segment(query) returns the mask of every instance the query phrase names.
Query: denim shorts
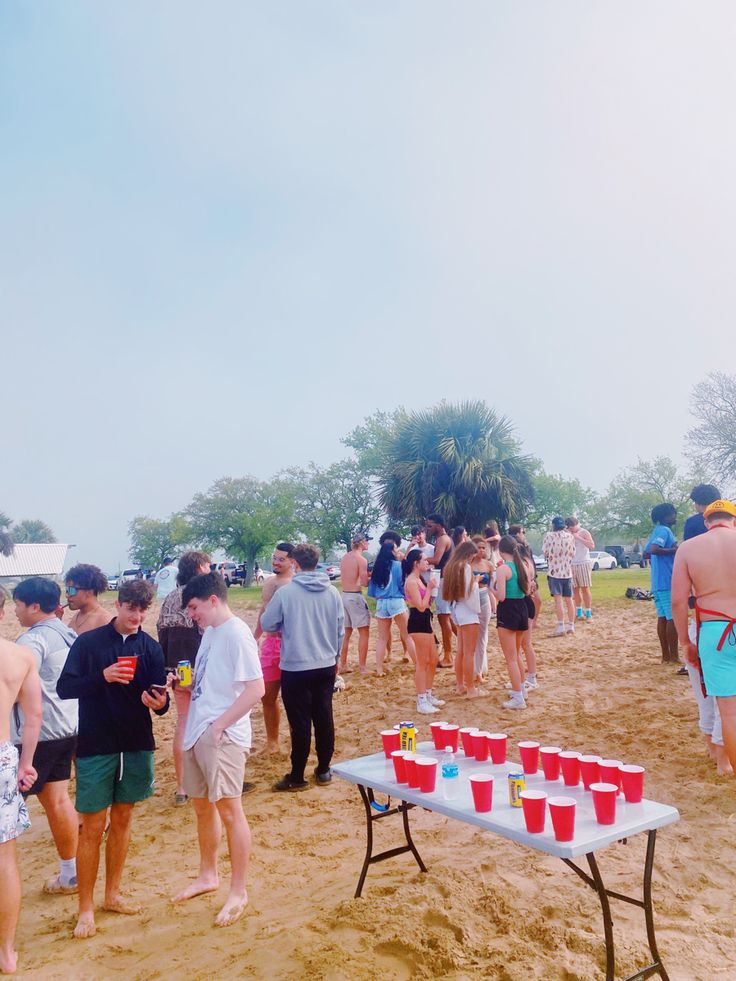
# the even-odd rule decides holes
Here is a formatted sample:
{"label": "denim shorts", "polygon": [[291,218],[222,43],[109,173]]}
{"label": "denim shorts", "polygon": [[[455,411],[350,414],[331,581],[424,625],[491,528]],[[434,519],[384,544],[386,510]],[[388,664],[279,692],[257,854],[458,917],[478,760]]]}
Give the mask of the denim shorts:
{"label": "denim shorts", "polygon": [[382,599],[378,598],[376,606],[376,619],[390,619],[396,616],[407,612],[407,608],[404,599],[400,598],[386,598]]}
{"label": "denim shorts", "polygon": [[551,597],[552,596],[572,597],[573,593],[572,586],[572,578],[559,578],[548,576],[547,581]]}

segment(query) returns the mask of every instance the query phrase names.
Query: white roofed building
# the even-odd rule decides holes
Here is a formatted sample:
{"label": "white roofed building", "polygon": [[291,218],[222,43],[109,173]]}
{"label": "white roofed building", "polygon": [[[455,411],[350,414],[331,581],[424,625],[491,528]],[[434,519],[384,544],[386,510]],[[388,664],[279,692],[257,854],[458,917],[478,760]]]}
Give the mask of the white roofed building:
{"label": "white roofed building", "polygon": [[69,546],[68,544],[53,543],[55,544],[15,544],[12,555],[8,556],[0,555],[0,584],[8,584],[33,576],[40,576],[58,579],[62,576]]}

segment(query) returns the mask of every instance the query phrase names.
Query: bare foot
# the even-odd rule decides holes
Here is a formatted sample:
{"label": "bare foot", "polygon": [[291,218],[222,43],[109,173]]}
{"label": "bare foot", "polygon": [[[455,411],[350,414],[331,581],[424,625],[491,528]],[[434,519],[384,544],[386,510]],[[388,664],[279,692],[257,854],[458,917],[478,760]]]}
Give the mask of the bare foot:
{"label": "bare foot", "polygon": [[13,950],[12,945],[9,947],[4,947],[0,952],[0,973],[5,974],[14,974],[17,968],[17,951]]}
{"label": "bare foot", "polygon": [[456,687],[455,692],[456,695],[461,696],[466,695],[468,690],[464,687]]}
{"label": "bare foot", "polygon": [[215,921],[215,925],[219,927],[224,927],[232,925],[240,919],[247,905],[247,893],[242,896],[236,895],[237,896],[230,895],[223,907],[217,915]]}
{"label": "bare foot", "polygon": [[362,665],[359,669],[359,671],[360,675],[365,676],[369,674],[367,667],[363,666]]}
{"label": "bare foot", "polygon": [[141,905],[126,899],[120,895],[106,898],[103,904],[102,908],[107,911],[127,915],[134,915],[139,914],[142,910]]}
{"label": "bare foot", "polygon": [[482,689],[478,688],[468,689],[466,695],[466,699],[472,699],[484,697],[488,696],[488,692]]}
{"label": "bare foot", "polygon": [[255,754],[259,756],[279,756],[283,754],[278,743],[267,743]]}
{"label": "bare foot", "polygon": [[73,932],[73,936],[78,939],[83,939],[93,937],[96,933],[96,928],[93,912],[80,914],[77,923]]}
{"label": "bare foot", "polygon": [[341,664],[339,668],[339,673],[342,674],[353,673],[353,669]]}
{"label": "bare foot", "polygon": [[219,878],[199,877],[178,894],[172,898],[172,902],[176,903],[185,901],[200,895],[216,891],[219,887]]}

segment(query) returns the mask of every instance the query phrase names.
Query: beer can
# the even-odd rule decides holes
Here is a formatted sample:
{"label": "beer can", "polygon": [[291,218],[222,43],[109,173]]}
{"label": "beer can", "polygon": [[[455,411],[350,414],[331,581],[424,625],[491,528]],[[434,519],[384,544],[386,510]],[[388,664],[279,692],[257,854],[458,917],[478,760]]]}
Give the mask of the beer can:
{"label": "beer can", "polygon": [[509,805],[513,807],[522,807],[521,792],[525,790],[525,777],[523,772],[514,772],[508,774]]}
{"label": "beer can", "polygon": [[405,751],[414,752],[416,748],[416,730],[413,721],[405,721],[400,723],[400,749]]}
{"label": "beer can", "polygon": [[191,687],[193,682],[191,662],[187,660],[178,661],[177,670],[177,674],[179,682],[182,687]]}

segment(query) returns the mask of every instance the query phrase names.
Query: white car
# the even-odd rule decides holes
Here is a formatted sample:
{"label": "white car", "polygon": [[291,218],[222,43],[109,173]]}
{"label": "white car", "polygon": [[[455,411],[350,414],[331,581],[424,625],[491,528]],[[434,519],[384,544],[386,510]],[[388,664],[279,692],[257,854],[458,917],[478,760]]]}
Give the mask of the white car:
{"label": "white car", "polygon": [[618,564],[616,558],[609,553],[604,551],[590,551],[590,559],[592,563],[592,570],[596,571],[600,569],[616,569]]}
{"label": "white car", "polygon": [[260,585],[264,583],[266,579],[273,577],[276,574],[272,571],[265,570],[260,568],[257,573],[254,575],[253,580],[256,583]]}

